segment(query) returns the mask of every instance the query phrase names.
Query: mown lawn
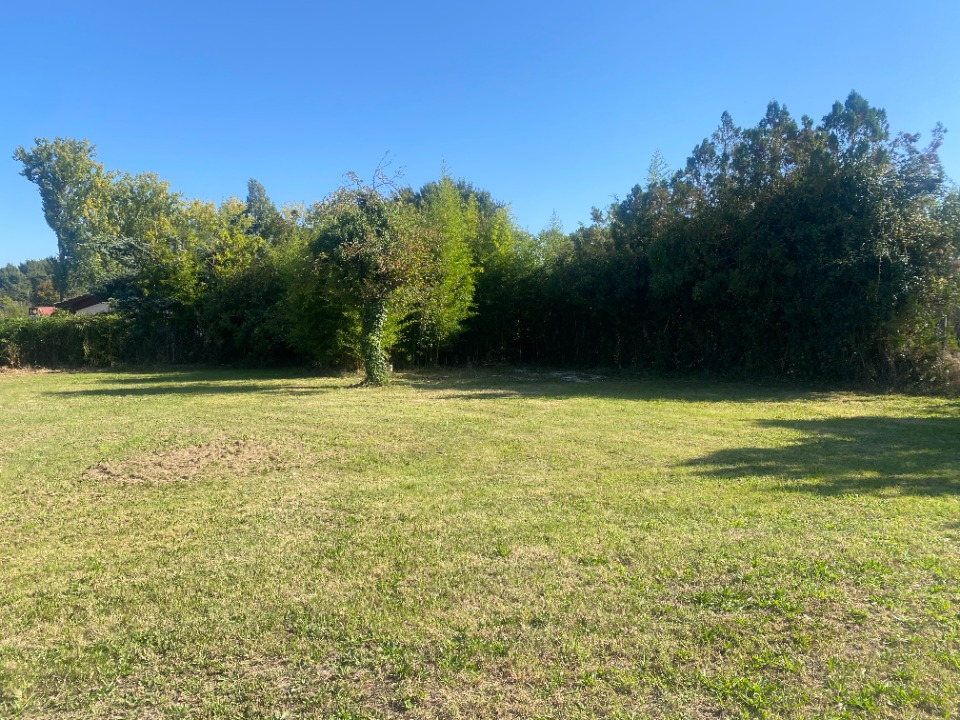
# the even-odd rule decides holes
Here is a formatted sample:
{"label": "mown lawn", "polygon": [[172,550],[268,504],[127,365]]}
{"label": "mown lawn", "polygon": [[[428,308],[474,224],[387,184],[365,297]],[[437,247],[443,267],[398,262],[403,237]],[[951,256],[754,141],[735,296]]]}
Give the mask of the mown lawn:
{"label": "mown lawn", "polygon": [[777,387],[504,371],[404,374],[385,390],[353,387],[357,379],[276,372],[189,371],[142,374],[1,373],[0,382],[0,718],[473,718],[956,717],[960,709],[960,402],[946,399],[817,392]]}

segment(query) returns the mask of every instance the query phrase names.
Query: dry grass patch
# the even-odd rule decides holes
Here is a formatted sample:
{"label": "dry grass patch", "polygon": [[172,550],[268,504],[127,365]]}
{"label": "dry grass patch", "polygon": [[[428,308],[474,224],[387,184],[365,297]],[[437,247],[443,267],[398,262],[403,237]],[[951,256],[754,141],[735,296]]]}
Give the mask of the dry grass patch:
{"label": "dry grass patch", "polygon": [[289,468],[289,458],[278,444],[244,439],[211,441],[203,444],[148,453],[130,459],[99,462],[85,470],[84,478],[91,481],[125,483],[129,484],[150,483],[158,484],[238,474],[249,475],[281,470]]}

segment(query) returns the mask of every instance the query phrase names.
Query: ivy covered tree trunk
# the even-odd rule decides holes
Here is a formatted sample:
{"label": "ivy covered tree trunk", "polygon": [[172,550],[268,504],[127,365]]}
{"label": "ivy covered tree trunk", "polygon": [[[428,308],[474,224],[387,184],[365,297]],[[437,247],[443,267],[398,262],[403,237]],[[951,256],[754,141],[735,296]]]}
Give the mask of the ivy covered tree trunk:
{"label": "ivy covered tree trunk", "polygon": [[361,313],[361,351],[365,372],[365,384],[382,385],[388,381],[388,364],[386,355],[383,349],[383,332],[387,314],[387,307],[385,299],[377,299],[365,303]]}

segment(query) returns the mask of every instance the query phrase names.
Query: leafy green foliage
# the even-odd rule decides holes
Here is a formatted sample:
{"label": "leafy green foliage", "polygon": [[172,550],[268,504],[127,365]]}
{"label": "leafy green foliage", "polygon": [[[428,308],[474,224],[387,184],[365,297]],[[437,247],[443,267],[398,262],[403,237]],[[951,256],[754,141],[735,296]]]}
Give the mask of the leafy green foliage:
{"label": "leafy green foliage", "polygon": [[116,314],[94,315],[72,315],[58,312],[49,317],[34,318],[0,319],[0,366],[17,367],[80,367],[85,366],[102,367],[137,361],[138,357],[130,341],[130,325],[127,319]]}
{"label": "leafy green foliage", "polygon": [[50,258],[43,260],[30,260],[18,265],[8,264],[0,269],[0,315],[9,316],[20,316],[25,315],[29,306],[34,305],[51,306],[59,300],[59,295],[52,284],[55,259]]}
{"label": "leafy green foliage", "polygon": [[310,244],[320,285],[337,298],[341,306],[351,307],[360,317],[359,336],[361,354],[368,384],[382,385],[387,381],[389,364],[386,353],[384,333],[389,314],[402,318],[427,297],[432,286],[442,275],[436,269],[436,255],[430,251],[437,241],[414,207],[398,196],[386,197],[375,187],[364,186],[357,182],[354,187],[343,188],[328,198],[320,212],[319,228]]}
{"label": "leafy green foliage", "polygon": [[21,174],[36,185],[40,194],[45,218],[58,239],[58,255],[55,267],[54,284],[61,297],[89,279],[86,275],[93,260],[91,243],[93,232],[92,226],[105,215],[102,211],[110,177],[96,160],[95,148],[88,141],[59,138],[50,141],[45,138],[36,138],[34,147],[28,151],[22,146],[15,149],[14,158],[22,164]]}
{"label": "leafy green foliage", "polygon": [[538,307],[540,332],[522,332],[511,359],[532,356],[562,363],[639,365],[684,370],[702,368],[720,372],[856,379],[885,384],[923,384],[922,376],[956,345],[957,259],[960,255],[954,191],[945,191],[937,151],[944,134],[937,126],[926,149],[918,147],[919,135],[890,135],[884,114],[853,92],[844,104],[837,103],[818,128],[808,117],[797,124],[782,105],[772,102],[757,127],[742,129],[725,113],[715,134],[696,147],[684,170],[668,177],[659,158],[653,158],[646,187],[635,186],[628,197],[570,236],[573,244],[537,274],[536,289],[549,295]]}
{"label": "leafy green foliage", "polygon": [[421,192],[420,211],[423,216],[422,221],[432,232],[433,238],[428,248],[431,277],[426,278],[423,295],[406,322],[401,342],[408,355],[436,361],[438,351],[459,333],[465,320],[470,316],[474,295],[477,270],[471,247],[477,244],[479,217],[476,200],[470,197],[464,199],[454,182],[444,174],[440,182]]}
{"label": "leafy green foliage", "polygon": [[364,363],[370,382],[384,382],[391,358],[401,363],[528,362],[851,380],[914,387],[948,386],[960,372],[960,194],[946,183],[938,155],[945,131],[938,124],[923,147],[918,134],[892,134],[885,113],[854,92],[816,123],[772,101],[755,127],[741,127],[725,112],[716,131],[693,148],[684,168],[672,174],[657,151],[644,182],[606,210],[593,209],[593,222],[566,235],[556,221],[536,236],[517,227],[508,207],[466,181],[442,177],[418,190],[394,187],[380,174],[372,186],[356,180],[307,209],[275,206],[262,184],[251,178],[245,202],[231,198],[219,204],[186,200],[153,174],[128,175],[103,170],[88,141],[39,140],[32,150],[17,149],[25,177],[38,184],[48,221],[58,234],[60,253],[47,269],[9,266],[0,270],[0,313],[17,315],[28,302],[50,301],[53,288],[92,291],[114,301],[153,360],[273,363],[305,360],[336,368]]}
{"label": "leafy green foliage", "polygon": [[[249,206],[237,201],[222,203],[217,213],[219,226],[200,269],[198,283],[203,289],[197,300],[198,323],[204,330],[205,356],[219,362],[239,361],[257,364],[287,362],[298,358],[287,342],[287,322],[281,307],[285,291],[276,249],[252,229],[257,220],[249,214]],[[277,212],[273,232],[281,232],[280,218]],[[277,241],[283,237],[278,234],[273,237]]]}

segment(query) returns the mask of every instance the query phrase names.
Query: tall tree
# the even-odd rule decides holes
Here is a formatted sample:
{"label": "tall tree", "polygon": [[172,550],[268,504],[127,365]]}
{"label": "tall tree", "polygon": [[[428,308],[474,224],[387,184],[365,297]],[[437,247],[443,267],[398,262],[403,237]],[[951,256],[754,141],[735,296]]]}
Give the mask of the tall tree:
{"label": "tall tree", "polygon": [[261,237],[271,245],[278,241],[283,230],[283,218],[276,206],[269,198],[263,185],[254,178],[250,178],[247,185],[248,191],[246,202],[246,213],[251,220],[248,229],[249,233]]}
{"label": "tall tree", "polygon": [[29,151],[22,146],[15,149],[14,156],[23,166],[20,174],[38,186],[46,221],[57,236],[58,252],[53,283],[61,297],[74,288],[75,281],[79,281],[83,274],[83,266],[90,254],[90,222],[108,192],[110,177],[96,158],[95,147],[88,141],[57,137],[52,141],[45,138],[35,138],[35,144]]}
{"label": "tall tree", "polygon": [[470,248],[477,231],[474,215],[470,207],[469,199],[465,201],[452,180],[444,174],[435,191],[425,197],[422,208],[425,222],[432,232],[432,240],[427,249],[431,256],[431,266],[435,275],[426,283],[423,300],[413,312],[408,327],[413,335],[414,352],[435,354],[439,348],[459,331],[463,322],[470,314],[473,300],[476,271]]}

